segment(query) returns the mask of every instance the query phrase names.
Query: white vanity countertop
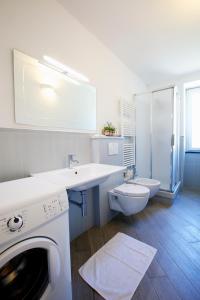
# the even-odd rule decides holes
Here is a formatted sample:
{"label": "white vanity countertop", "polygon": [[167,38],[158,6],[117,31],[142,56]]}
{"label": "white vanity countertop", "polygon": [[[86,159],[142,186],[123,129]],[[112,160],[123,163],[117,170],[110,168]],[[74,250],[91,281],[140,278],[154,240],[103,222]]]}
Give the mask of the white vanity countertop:
{"label": "white vanity countertop", "polygon": [[67,168],[50,171],[46,172],[31,174],[33,176],[39,177],[44,180],[44,179],[52,183],[59,185],[60,187],[64,187],[67,189],[72,189],[79,186],[85,185],[91,182],[99,180],[103,178],[109,177],[111,175],[115,173],[121,172],[126,170],[126,167],[122,166],[116,166],[103,164],[89,163],[91,164],[87,164],[75,167],[71,169]]}

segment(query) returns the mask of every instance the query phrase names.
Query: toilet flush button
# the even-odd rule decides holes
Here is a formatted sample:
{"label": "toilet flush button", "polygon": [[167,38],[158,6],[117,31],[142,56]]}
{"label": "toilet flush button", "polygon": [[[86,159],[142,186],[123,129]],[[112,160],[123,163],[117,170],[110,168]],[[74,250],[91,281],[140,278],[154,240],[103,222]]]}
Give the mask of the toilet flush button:
{"label": "toilet flush button", "polygon": [[7,226],[11,232],[14,232],[21,228],[23,225],[23,220],[21,216],[19,215],[12,217],[8,220],[7,225]]}

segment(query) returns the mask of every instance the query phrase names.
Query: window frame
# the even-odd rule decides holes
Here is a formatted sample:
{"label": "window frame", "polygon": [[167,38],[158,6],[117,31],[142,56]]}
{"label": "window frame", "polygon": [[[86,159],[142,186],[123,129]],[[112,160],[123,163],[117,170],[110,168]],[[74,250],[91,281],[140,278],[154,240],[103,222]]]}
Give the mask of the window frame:
{"label": "window frame", "polygon": [[197,86],[193,87],[189,87],[185,89],[185,104],[186,111],[185,111],[186,129],[186,153],[200,153],[200,147],[198,148],[196,148],[192,147],[192,121],[191,123],[192,115],[192,107],[189,100],[189,94],[188,94],[191,90],[198,89],[199,89],[199,95],[200,93],[200,86]]}

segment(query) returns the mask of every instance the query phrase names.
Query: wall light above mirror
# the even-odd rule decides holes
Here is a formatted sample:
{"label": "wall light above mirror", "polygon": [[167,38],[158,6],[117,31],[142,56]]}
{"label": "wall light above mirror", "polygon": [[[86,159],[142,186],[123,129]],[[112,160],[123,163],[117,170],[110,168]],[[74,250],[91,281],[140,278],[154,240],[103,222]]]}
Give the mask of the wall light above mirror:
{"label": "wall light above mirror", "polygon": [[68,76],[85,82],[89,82],[89,78],[88,78],[84,75],[76,71],[70,67],[65,65],[54,59],[48,56],[44,55],[43,57],[45,64],[46,62],[48,66],[52,67],[58,71],[59,71]]}
{"label": "wall light above mirror", "polygon": [[36,59],[22,53],[14,49],[14,80],[15,102],[15,115],[16,123],[42,127],[47,129],[50,128],[54,130],[84,132],[96,132],[96,89],[97,88],[83,81],[90,81],[86,76],[59,62],[57,60],[51,59],[51,66],[49,59],[48,65],[40,62]]}

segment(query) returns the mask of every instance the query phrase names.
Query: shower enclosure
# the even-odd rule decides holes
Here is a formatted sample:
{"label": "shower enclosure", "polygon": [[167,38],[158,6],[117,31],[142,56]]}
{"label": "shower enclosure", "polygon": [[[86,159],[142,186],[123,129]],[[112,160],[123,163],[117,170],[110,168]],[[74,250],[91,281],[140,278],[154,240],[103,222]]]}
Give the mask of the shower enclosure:
{"label": "shower enclosure", "polygon": [[[145,118],[146,128],[150,128],[145,132],[149,132],[149,138],[147,135],[145,139],[149,139],[149,147],[143,151],[142,155],[148,157],[149,157],[149,166],[149,172],[150,177],[159,180],[161,183],[161,190],[172,193],[174,193],[180,181],[179,154],[179,140],[180,132],[179,134],[180,120],[180,98],[176,87],[171,87],[136,96],[136,101],[140,102],[145,100],[146,106],[148,106],[149,118]],[[141,132],[140,128],[136,128],[136,144],[138,143],[142,145],[144,141],[144,133]],[[137,164],[137,159],[141,154],[137,152],[136,155],[136,168]],[[141,177],[142,175],[140,171],[141,167],[137,171]],[[143,141],[139,138],[143,135]],[[139,103],[137,108],[142,107]],[[142,115],[142,110],[138,114]],[[141,156],[138,160],[141,161]]]}

